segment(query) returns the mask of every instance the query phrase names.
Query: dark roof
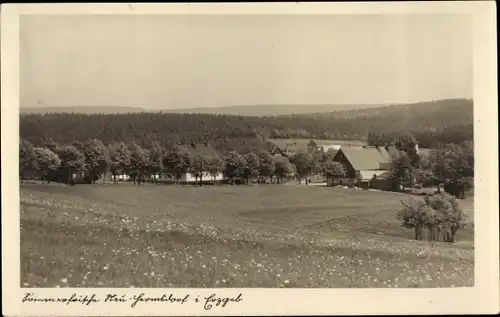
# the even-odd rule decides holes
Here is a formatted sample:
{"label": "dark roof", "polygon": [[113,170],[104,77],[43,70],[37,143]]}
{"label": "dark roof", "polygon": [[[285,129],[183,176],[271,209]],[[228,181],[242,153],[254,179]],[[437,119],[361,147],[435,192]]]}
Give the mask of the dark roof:
{"label": "dark roof", "polygon": [[190,155],[195,156],[201,155],[202,156],[209,157],[216,156],[220,156],[220,155],[216,149],[214,148],[209,144],[205,144],[201,143],[203,144],[183,145],[179,145],[179,147],[189,153]]}
{"label": "dark roof", "polygon": [[400,153],[400,151],[393,145],[389,145],[391,146],[387,146],[386,149],[389,154],[392,158],[396,158],[399,157]]}
{"label": "dark roof", "polygon": [[341,148],[337,154],[338,156],[340,152],[342,152],[355,170],[388,170],[392,161],[390,155],[384,147],[352,147],[350,148]]}

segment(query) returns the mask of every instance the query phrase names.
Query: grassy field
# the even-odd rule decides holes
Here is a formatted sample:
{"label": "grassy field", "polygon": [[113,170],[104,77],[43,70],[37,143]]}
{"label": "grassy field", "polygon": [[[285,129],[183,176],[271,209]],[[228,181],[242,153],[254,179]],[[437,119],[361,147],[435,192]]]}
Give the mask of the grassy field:
{"label": "grassy field", "polygon": [[[275,185],[186,187],[143,185],[82,185],[71,187],[34,184],[22,184],[21,192],[21,286],[28,287],[435,287],[472,286],[474,261],[473,224],[459,232],[455,245],[410,240],[413,232],[401,228],[395,216],[405,194],[363,191],[338,188]],[[473,220],[472,197],[460,202]]]}

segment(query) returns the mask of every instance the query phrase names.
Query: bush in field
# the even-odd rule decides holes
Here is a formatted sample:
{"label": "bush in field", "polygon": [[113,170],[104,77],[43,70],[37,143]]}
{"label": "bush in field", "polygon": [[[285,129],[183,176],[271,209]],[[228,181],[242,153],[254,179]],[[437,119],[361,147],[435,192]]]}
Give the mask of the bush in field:
{"label": "bush in field", "polygon": [[435,241],[454,242],[455,236],[459,229],[464,227],[467,222],[467,215],[461,209],[456,198],[448,194],[444,193],[421,199],[408,198],[410,199],[401,202],[402,208],[397,215],[397,219],[402,221],[402,226],[408,228],[414,229],[414,238],[421,241],[426,233],[429,241]]}

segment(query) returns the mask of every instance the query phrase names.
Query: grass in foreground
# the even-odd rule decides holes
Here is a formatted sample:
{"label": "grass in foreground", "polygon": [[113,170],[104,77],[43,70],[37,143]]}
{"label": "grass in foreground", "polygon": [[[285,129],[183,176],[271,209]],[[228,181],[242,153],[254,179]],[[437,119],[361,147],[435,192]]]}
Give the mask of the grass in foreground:
{"label": "grass in foreground", "polygon": [[[401,228],[394,215],[404,194],[359,191],[334,188],[282,186],[220,186],[212,187],[134,186],[122,184],[66,187],[35,185],[22,185],[21,190],[21,282],[24,287],[327,287],[430,287],[473,286],[473,225],[458,233],[457,241],[454,245],[409,240],[413,234]],[[471,198],[461,202],[473,220]]]}

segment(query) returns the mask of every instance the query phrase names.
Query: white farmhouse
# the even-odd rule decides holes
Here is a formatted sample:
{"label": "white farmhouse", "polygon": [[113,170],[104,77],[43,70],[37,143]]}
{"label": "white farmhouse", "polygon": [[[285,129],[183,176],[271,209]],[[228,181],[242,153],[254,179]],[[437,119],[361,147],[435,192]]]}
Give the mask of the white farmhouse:
{"label": "white farmhouse", "polygon": [[[200,144],[180,145],[179,147],[189,153],[192,158],[194,158],[202,156],[206,158],[216,157],[220,157],[219,153],[209,144],[202,143]],[[211,181],[213,182],[225,180],[223,174],[220,172],[214,175],[212,175],[209,171],[205,170],[202,173],[202,180],[207,182]],[[179,180],[180,182],[193,183],[197,182],[198,180],[194,173],[193,173],[188,170],[187,173],[184,173]],[[192,162],[192,164],[201,164],[201,162]]]}

